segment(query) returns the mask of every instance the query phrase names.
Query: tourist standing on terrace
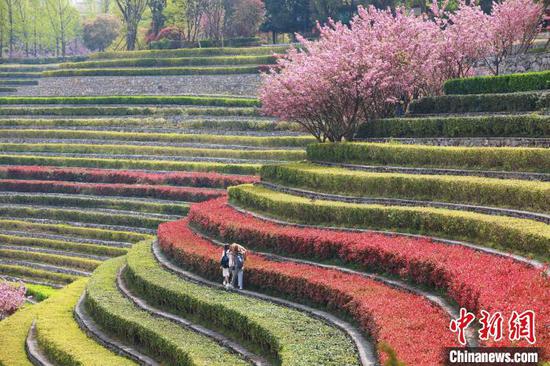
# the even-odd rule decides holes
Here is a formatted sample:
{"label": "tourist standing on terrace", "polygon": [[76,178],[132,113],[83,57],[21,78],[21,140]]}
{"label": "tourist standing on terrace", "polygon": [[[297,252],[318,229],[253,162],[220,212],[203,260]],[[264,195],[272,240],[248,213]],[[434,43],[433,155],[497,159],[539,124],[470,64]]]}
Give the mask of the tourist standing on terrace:
{"label": "tourist standing on terrace", "polygon": [[222,275],[224,279],[223,281],[223,285],[227,288],[230,284],[230,267],[231,269],[234,264],[234,258],[233,254],[230,250],[230,246],[227,244],[225,244],[223,250],[220,262],[222,270]]}
{"label": "tourist standing on terrace", "polygon": [[233,288],[238,284],[238,287],[241,291],[243,288],[243,275],[244,265],[246,258],[247,250],[242,246],[236,243],[230,244],[230,250],[233,255],[232,280],[231,278]]}

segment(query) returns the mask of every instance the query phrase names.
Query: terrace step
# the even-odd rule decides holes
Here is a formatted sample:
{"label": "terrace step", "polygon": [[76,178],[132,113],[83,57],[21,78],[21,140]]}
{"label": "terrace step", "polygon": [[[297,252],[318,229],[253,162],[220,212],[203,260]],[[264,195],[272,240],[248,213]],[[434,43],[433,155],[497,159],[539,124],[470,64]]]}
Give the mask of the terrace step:
{"label": "terrace step", "polygon": [[91,272],[79,270],[72,268],[68,267],[51,265],[32,261],[25,260],[9,259],[0,258],[0,264],[12,266],[22,266],[43,271],[52,272],[56,274],[63,274],[80,277],[86,277],[91,275]]}
{"label": "terrace step", "polygon": [[466,238],[480,245],[492,247],[547,261],[550,247],[550,226],[533,220],[488,215],[479,213],[465,212],[439,208],[371,205],[328,201],[314,201],[304,198],[274,191],[259,186],[243,185],[236,187],[230,187],[228,191],[230,200],[241,207],[274,217],[306,224],[328,224],[341,227],[391,230],[399,232],[425,233],[445,237],[452,240],[461,240]]}
{"label": "terrace step", "polygon": [[53,364],[62,365],[76,364],[95,365],[134,365],[134,362],[114,354],[93,341],[81,330],[73,317],[73,309],[85,287],[86,280],[78,280],[47,300],[47,305],[38,312],[34,327],[36,341],[42,352]]}
{"label": "terrace step", "polygon": [[35,323],[33,322],[29,330],[25,343],[25,347],[28,358],[31,363],[36,366],[54,366],[54,364],[49,361],[46,356],[40,348],[36,339],[36,332]]}
{"label": "terrace step", "polygon": [[438,168],[417,168],[411,167],[389,166],[363,165],[340,163],[333,163],[313,160],[312,162],[319,165],[334,167],[338,167],[352,170],[356,170],[372,172],[389,173],[415,174],[432,175],[445,175],[468,176],[475,176],[491,178],[506,179],[512,179],[535,180],[547,182],[550,181],[550,174],[546,173],[520,172],[499,171],[479,170],[446,169]]}
{"label": "terrace step", "polygon": [[[42,205],[46,203],[50,206],[54,206],[98,208],[103,208],[119,210],[125,210],[133,212],[142,212],[154,214],[177,215],[183,216],[187,213],[189,205],[180,201],[149,198],[143,198],[128,196],[107,196],[79,194],[49,193],[17,192],[9,191],[0,191],[0,203],[7,204],[25,204]],[[2,185],[0,179],[0,190]]]}
{"label": "terrace step", "polygon": [[51,282],[38,280],[31,277],[19,276],[2,275],[1,273],[2,269],[0,267],[0,279],[2,279],[9,282],[22,282],[29,286],[29,284],[34,285],[45,286],[50,287],[54,289],[58,289],[62,288],[66,284],[53,283]]}
{"label": "terrace step", "polygon": [[85,299],[86,309],[94,320],[101,326],[103,331],[120,339],[125,343],[129,343],[155,358],[146,364],[158,364],[154,361],[160,361],[164,364],[185,364],[190,362],[196,365],[220,365],[224,364],[239,365],[249,364],[247,362],[220,345],[206,337],[179,326],[170,321],[152,316],[147,312],[136,308],[131,301],[124,297],[119,291],[116,285],[117,272],[124,264],[124,258],[119,258],[106,262],[98,268],[88,284]]}
{"label": "terrace step", "polygon": [[372,143],[391,143],[391,142],[404,144],[417,145],[448,146],[486,147],[527,147],[550,148],[550,138],[538,138],[516,137],[478,137],[464,137],[446,138],[442,137],[410,138],[402,138],[389,137],[385,138],[358,138],[353,141]]}
{"label": "terrace step", "polygon": [[137,67],[113,68],[98,68],[76,69],[62,69],[42,72],[42,77],[63,77],[86,76],[158,76],[181,75],[217,75],[240,74],[256,74],[260,72],[261,66],[251,66],[247,65],[243,66],[238,65],[236,66],[221,66],[171,67],[157,67],[151,68],[145,67],[141,68]]}
{"label": "terrace step", "polygon": [[[33,229],[40,229],[39,225],[31,228],[29,224],[28,230],[23,231],[19,230],[6,230],[0,229],[0,235],[12,235],[21,237],[41,239],[65,242],[72,242],[84,245],[94,245],[121,248],[127,248],[133,245],[133,243],[126,241],[122,241],[104,240],[84,237],[80,237],[75,235],[60,235],[29,231]],[[4,222],[0,222],[0,227],[1,227]]]}
{"label": "terrace step", "polygon": [[[110,258],[106,256],[100,256],[83,253],[78,252],[74,252],[63,250],[58,250],[36,247],[28,246],[24,246],[8,245],[0,244],[0,255],[3,250],[40,253],[57,255],[62,256],[79,258],[90,259],[98,261],[104,261]],[[1,244],[1,237],[0,242]]]}
{"label": "terrace step", "polygon": [[[134,247],[128,256],[128,267],[123,277],[125,281],[134,292],[151,306],[161,306],[170,313],[190,319],[206,327],[215,327],[219,332],[267,357],[274,359],[276,364],[318,364],[327,359],[323,345],[327,342],[336,347],[332,354],[331,364],[337,364],[337,359],[342,364],[356,364],[357,360],[353,355],[355,352],[353,344],[344,334],[353,327],[340,330],[334,317],[323,317],[319,314],[304,311],[299,305],[278,300],[262,298],[260,295],[251,297],[248,291],[236,293],[228,292],[221,284],[187,275],[181,276],[181,271],[174,274],[164,269],[154,258],[150,243],[143,243]],[[310,354],[312,350],[317,350],[315,355]],[[161,297],[154,294],[166,294]]]}

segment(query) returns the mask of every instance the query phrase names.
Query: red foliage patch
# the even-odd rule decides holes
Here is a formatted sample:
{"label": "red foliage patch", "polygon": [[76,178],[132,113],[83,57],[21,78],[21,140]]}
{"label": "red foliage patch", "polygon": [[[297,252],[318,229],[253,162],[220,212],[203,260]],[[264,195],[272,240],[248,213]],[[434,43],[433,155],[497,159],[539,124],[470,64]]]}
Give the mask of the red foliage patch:
{"label": "red foliage patch", "polygon": [[228,175],[216,173],[192,172],[151,173],[136,171],[101,169],[71,168],[43,167],[42,166],[9,166],[5,167],[0,167],[0,177],[7,179],[27,179],[50,180],[75,181],[93,183],[110,183],[172,185],[184,186],[219,188],[226,188],[229,186],[256,182],[260,179],[254,176]]}
{"label": "red foliage patch", "polygon": [[56,193],[81,194],[113,196],[122,196],[145,197],[172,200],[179,200],[193,202],[198,202],[226,195],[226,191],[206,188],[181,187],[153,185],[123,184],[82,183],[76,182],[30,180],[16,180],[0,179],[0,190],[19,192],[33,192]]}
{"label": "red foliage patch", "polygon": [[[513,311],[534,310],[537,318],[537,346],[542,347],[550,355],[550,333],[547,328],[550,321],[550,281],[541,271],[508,258],[495,256],[457,245],[448,245],[425,239],[386,235],[378,233],[363,233],[291,227],[268,222],[239,212],[228,206],[226,197],[193,205],[188,217],[193,226],[225,241],[235,241],[255,249],[319,260],[337,260],[370,271],[395,275],[403,279],[444,291],[461,306],[479,315],[481,310],[492,312],[501,311],[507,320]],[[492,345],[510,345],[510,341],[505,339],[497,343],[486,342]],[[523,340],[520,345],[527,346]]]}
{"label": "red foliage patch", "polygon": [[[454,337],[448,330],[449,319],[446,313],[422,297],[405,291],[401,291],[359,275],[347,274],[340,271],[287,262],[276,262],[252,253],[247,258],[245,270],[245,285],[270,293],[276,293],[296,299],[301,302],[312,302],[338,313],[344,313],[354,318],[367,333],[378,343],[385,342],[396,351],[398,358],[410,365],[438,365],[442,363],[443,347],[456,345]],[[158,234],[159,244],[166,253],[175,259],[185,268],[209,278],[219,280],[221,273],[219,267],[220,248],[194,234],[188,227],[187,219],[159,225]],[[379,350],[382,362],[388,357]]]}

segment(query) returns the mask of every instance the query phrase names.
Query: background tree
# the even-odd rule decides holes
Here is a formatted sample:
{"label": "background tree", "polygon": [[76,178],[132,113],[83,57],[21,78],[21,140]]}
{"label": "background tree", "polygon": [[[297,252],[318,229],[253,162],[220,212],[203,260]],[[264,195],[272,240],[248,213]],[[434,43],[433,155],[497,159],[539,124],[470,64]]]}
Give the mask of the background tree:
{"label": "background tree", "polygon": [[116,3],[122,15],[123,21],[124,22],[126,35],[125,34],[126,44],[126,49],[130,51],[135,49],[137,38],[138,26],[142,18],[143,14],[146,9],[148,5],[148,0],[116,0]]}
{"label": "background tree", "polygon": [[166,19],[163,12],[167,5],[167,0],[149,0],[149,6],[151,13],[151,22],[150,37],[155,38],[163,27],[164,29],[165,19]]}
{"label": "background tree", "polygon": [[306,34],[310,33],[314,25],[310,15],[310,6],[308,0],[265,0],[266,15],[265,20],[261,27],[261,31],[272,32],[273,43],[276,43],[277,33],[297,33]]}
{"label": "background tree", "polygon": [[265,14],[265,7],[262,0],[237,0],[232,7],[231,14],[227,22],[227,35],[231,37],[253,37],[258,33],[260,26],[264,20]]}
{"label": "background tree", "polygon": [[219,41],[223,40],[225,20],[225,4],[223,0],[201,0],[203,3],[201,22],[201,27],[204,35],[206,39],[214,40]]}
{"label": "background tree", "polygon": [[9,57],[12,57],[14,51],[15,41],[15,15],[17,3],[18,0],[3,0],[4,2],[5,17],[7,21],[8,44],[9,48]]}
{"label": "background tree", "polygon": [[183,31],[185,40],[190,43],[194,43],[197,41],[200,30],[203,13],[204,5],[202,0],[174,0],[175,14],[174,18],[177,24]]}
{"label": "background tree", "polygon": [[121,27],[120,19],[111,15],[100,15],[92,20],[86,21],[83,25],[83,41],[85,46],[92,51],[103,51],[118,37]]}
{"label": "background tree", "polygon": [[76,24],[79,20],[79,12],[71,5],[70,0],[46,0],[46,10],[56,41],[56,55],[66,57],[67,45],[68,40],[75,35]]}

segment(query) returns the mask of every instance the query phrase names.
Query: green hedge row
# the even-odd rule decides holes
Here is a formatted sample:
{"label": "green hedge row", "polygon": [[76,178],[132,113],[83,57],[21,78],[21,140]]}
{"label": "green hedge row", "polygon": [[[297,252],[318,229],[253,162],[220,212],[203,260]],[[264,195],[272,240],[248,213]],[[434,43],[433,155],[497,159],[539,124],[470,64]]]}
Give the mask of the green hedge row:
{"label": "green hedge row", "polygon": [[34,252],[30,252],[23,250],[0,249],[0,257],[18,260],[26,260],[38,263],[42,263],[57,266],[82,270],[92,272],[101,262],[101,261],[71,256],[65,256],[54,254]]}
{"label": "green hedge row", "polygon": [[550,260],[550,226],[540,222],[529,220],[459,211],[433,208],[392,206],[357,204],[309,199],[272,191],[264,188],[250,185],[242,185],[228,188],[230,200],[240,206],[284,219],[300,223],[376,229],[427,234],[457,240],[463,240],[476,243],[483,246],[490,246],[530,257],[534,256],[544,261]]}
{"label": "green hedge row", "polygon": [[13,71],[8,72],[4,72],[0,71],[0,78],[6,79],[10,79],[31,78],[39,78],[42,76],[42,72],[11,72]]}
{"label": "green hedge row", "polygon": [[286,160],[301,160],[305,159],[305,152],[300,150],[248,150],[193,148],[162,146],[118,145],[88,144],[31,144],[19,143],[21,144],[0,143],[0,151],[9,152],[42,152],[65,153],[100,154],[134,154],[139,155],[187,157],[203,157],[245,159]]}
{"label": "green hedge row", "polygon": [[223,48],[190,48],[166,50],[151,50],[129,51],[121,51],[94,53],[88,59],[116,59],[121,58],[125,59],[130,58],[153,57],[161,58],[168,57],[202,57],[211,56],[234,55],[271,55],[274,53],[285,53],[289,46],[276,46],[272,47],[259,47],[237,48],[231,48],[227,47]]}
{"label": "green hedge row", "polygon": [[262,180],[288,186],[296,187],[318,192],[363,197],[383,197],[469,204],[501,207],[539,212],[550,213],[550,183],[527,181],[494,179],[474,177],[447,176],[381,173],[373,173],[319,166],[303,163],[280,165],[267,165],[262,167],[261,174]]}
{"label": "green hedge row", "polygon": [[205,96],[177,95],[179,96],[82,96],[70,97],[66,96],[52,97],[31,97],[25,96],[0,97],[0,105],[28,104],[31,105],[54,104],[74,104],[78,105],[95,104],[102,104],[106,105],[113,104],[146,104],[169,105],[190,105],[213,106],[236,107],[255,107],[259,106],[259,100],[251,98],[227,97]]}
{"label": "green hedge row", "polygon": [[25,115],[34,116],[44,115],[65,116],[119,116],[138,115],[153,116],[176,115],[201,115],[224,116],[254,116],[258,114],[257,108],[220,107],[204,108],[196,108],[190,107],[176,108],[166,107],[162,108],[148,107],[97,107],[93,106],[85,107],[74,106],[68,107],[61,107],[42,106],[38,107],[0,107],[0,115],[15,116],[21,116]]}
{"label": "green hedge row", "polygon": [[452,79],[445,82],[444,87],[445,94],[474,94],[497,93],[508,93],[526,91],[550,89],[550,71],[544,71],[540,72],[534,72],[492,76],[482,76],[466,78]]}
{"label": "green hedge row", "polygon": [[527,115],[502,115],[480,116],[434,117],[400,118],[383,119],[370,121],[361,125],[355,137],[360,138],[383,137],[408,138],[420,138],[443,137],[451,138],[458,137],[515,137],[546,138],[550,137],[550,116],[533,114]]}
{"label": "green hedge row", "polygon": [[[17,277],[23,279],[31,279],[33,280],[51,282],[57,284],[67,284],[72,282],[82,277],[73,275],[61,273],[52,272],[28,267],[16,265],[6,265],[0,263],[0,274],[10,276]],[[2,346],[0,349],[4,349]]]}
{"label": "green hedge row", "polygon": [[11,87],[6,87],[0,86],[0,93],[16,92],[17,90],[17,88]]}
{"label": "green hedge row", "polygon": [[74,242],[30,237],[21,237],[12,235],[0,234],[0,244],[14,246],[21,246],[43,248],[66,251],[74,253],[81,253],[95,255],[115,257],[116,256],[124,255],[127,251],[126,249],[118,247]]}
{"label": "green hedge row", "polygon": [[21,138],[36,138],[77,139],[90,139],[134,141],[149,141],[178,142],[183,143],[187,142],[198,143],[241,145],[260,147],[303,147],[314,141],[314,138],[309,136],[267,136],[218,135],[202,134],[160,133],[139,133],[111,131],[103,131],[83,130],[79,131],[71,130],[13,129],[0,130],[0,134],[4,137]]}
{"label": "green hedge row", "polygon": [[306,146],[308,160],[367,165],[390,165],[420,167],[450,168],[480,170],[494,170],[550,173],[550,149],[540,148],[478,147],[448,147],[375,143],[319,143]]}
{"label": "green hedge row", "polygon": [[119,214],[108,212],[98,212],[75,209],[76,208],[52,208],[5,206],[1,209],[0,216],[14,217],[35,218],[78,222],[111,225],[117,225],[141,228],[157,229],[158,225],[166,221],[158,218],[133,215]]}
{"label": "green hedge row", "polygon": [[20,58],[0,59],[0,65],[5,64],[5,65],[14,64],[32,64],[36,65],[41,64],[56,64],[61,62],[78,61],[83,61],[87,59],[87,56],[67,56],[63,57],[47,57],[25,58]]}
{"label": "green hedge row", "polygon": [[79,69],[66,69],[41,72],[43,77],[60,77],[83,76],[155,76],[178,75],[216,75],[239,74],[255,74],[260,72],[259,66],[242,66],[220,67],[214,66],[212,67],[170,67],[158,68],[154,67],[146,68],[101,68]]}
{"label": "green hedge row", "polygon": [[5,80],[0,80],[0,85],[12,86],[29,85],[38,85],[38,81],[36,80],[15,79],[7,79]]}
{"label": "green hedge row", "polygon": [[120,59],[93,61],[66,63],[61,64],[59,68],[66,69],[79,69],[102,68],[125,67],[159,67],[182,66],[210,66],[233,65],[254,65],[273,64],[277,59],[273,56],[267,55],[263,56],[226,56],[204,57],[163,58],[148,58]]}
{"label": "green hedge row", "polygon": [[104,330],[118,338],[131,344],[160,361],[162,365],[172,366],[227,365],[248,365],[245,361],[230,352],[226,348],[207,338],[167,320],[155,317],[144,311],[139,310],[119,292],[116,283],[117,272],[124,263],[126,258],[118,258],[106,262],[97,269],[88,283],[86,290],[86,306],[90,314],[94,319]]}
{"label": "green hedge row", "polygon": [[0,228],[7,230],[14,230],[52,234],[61,235],[66,235],[92,239],[123,242],[128,243],[134,243],[151,238],[150,235],[131,232],[120,231],[81,227],[62,224],[48,224],[28,222],[23,220],[3,219],[0,218]]}
{"label": "green hedge row", "polygon": [[448,95],[429,97],[425,97],[418,100],[414,100],[409,104],[408,114],[429,114],[452,113],[500,112],[511,112],[534,111],[550,107],[550,94],[538,92],[517,92],[519,93],[497,94],[481,94],[459,95]]}
{"label": "green hedge row", "polygon": [[125,278],[132,289],[149,303],[161,307],[207,327],[216,329],[253,350],[257,349],[268,358],[276,360],[275,364],[286,365],[349,365],[355,354],[353,346],[344,333],[333,328],[319,320],[314,319],[301,312],[257,299],[242,296],[238,294],[199,285],[185,280],[164,270],[153,256],[149,243],[135,245],[128,253],[128,267]]}
{"label": "green hedge row", "polygon": [[40,302],[45,300],[50,297],[56,293],[57,289],[49,286],[29,283],[25,283],[26,291],[26,295],[32,297],[36,301]]}
{"label": "green hedge row", "polygon": [[189,171],[212,172],[248,175],[256,175],[260,169],[260,164],[235,164],[196,162],[172,161],[139,160],[131,159],[110,159],[88,158],[78,158],[47,156],[19,155],[6,155],[0,154],[0,164],[11,165],[39,165],[69,167],[96,168],[119,169],[162,170],[171,171]]}
{"label": "green hedge row", "polygon": [[75,282],[53,297],[42,310],[37,313],[36,325],[36,337],[39,346],[49,360],[57,365],[72,366],[97,364],[99,359],[103,366],[125,366],[136,365],[133,361],[113,353],[90,338],[80,328],[73,316],[73,310],[88,280],[83,279]]}
{"label": "green hedge row", "polygon": [[[54,196],[19,193],[14,192],[9,195],[0,195],[0,203],[7,204],[16,204],[58,206],[88,208],[96,208],[120,210],[124,210],[137,212],[161,214],[176,215],[185,216],[190,208],[187,203],[174,203],[168,201],[165,203],[128,198],[119,199],[104,196],[100,197],[89,197],[76,195]],[[0,171],[0,178],[6,179],[4,173]]]}

